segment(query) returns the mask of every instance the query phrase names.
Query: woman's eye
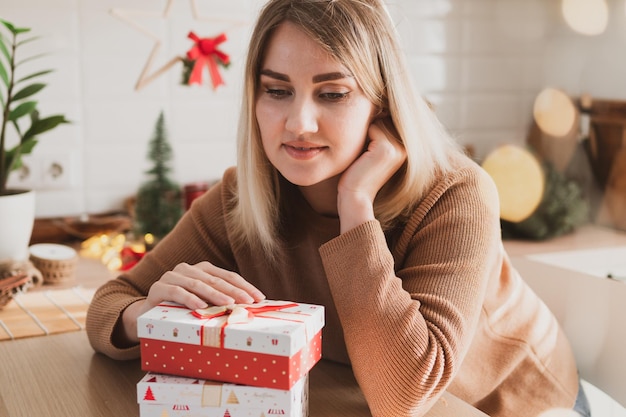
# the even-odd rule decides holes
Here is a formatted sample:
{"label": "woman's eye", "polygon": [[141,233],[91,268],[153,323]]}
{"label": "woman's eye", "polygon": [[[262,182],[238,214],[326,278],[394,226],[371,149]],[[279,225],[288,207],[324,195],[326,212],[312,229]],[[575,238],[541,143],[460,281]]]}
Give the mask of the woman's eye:
{"label": "woman's eye", "polygon": [[326,93],[322,93],[321,92],[320,97],[326,100],[333,101],[340,101],[344,100],[348,97],[349,93],[350,92],[328,92]]}
{"label": "woman's eye", "polygon": [[290,95],[290,91],[284,89],[280,89],[266,88],[265,93],[274,98],[278,98],[279,99],[284,98]]}

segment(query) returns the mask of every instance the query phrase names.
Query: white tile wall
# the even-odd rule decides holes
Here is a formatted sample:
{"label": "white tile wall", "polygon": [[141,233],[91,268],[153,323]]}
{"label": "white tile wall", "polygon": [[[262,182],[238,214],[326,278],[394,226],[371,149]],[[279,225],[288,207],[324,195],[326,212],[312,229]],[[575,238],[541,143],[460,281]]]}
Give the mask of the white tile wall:
{"label": "white tile wall", "polygon": [[[192,29],[202,36],[211,36],[225,30],[229,38],[223,46],[234,62],[228,70],[221,70],[228,85],[213,92],[208,86],[179,86],[180,66],[176,66],[140,91],[133,90],[154,42],[128,23],[111,15],[111,8],[163,12],[167,0],[2,0],[0,16],[44,36],[35,48],[50,53],[32,68],[54,67],[58,70],[48,77],[49,87],[40,94],[41,113],[63,113],[74,122],[42,137],[33,158],[43,158],[48,153],[74,153],[75,182],[64,190],[38,189],[37,216],[42,217],[95,214],[121,208],[125,198],[135,193],[148,166],[146,148],[160,110],[164,111],[171,144],[174,150],[173,175],[180,183],[219,177],[224,168],[235,163],[234,140],[239,104],[240,82],[246,44],[254,17],[263,0],[196,0],[202,19],[193,19],[190,0],[176,0],[168,19],[134,17],[136,22],[159,36],[163,43],[155,64],[159,67],[175,55],[182,54],[191,46],[185,35]],[[559,15],[559,1],[525,0],[388,0],[389,10],[396,21],[419,89],[434,105],[441,119],[462,144],[472,144],[479,158],[500,143],[524,141],[535,95],[545,86],[561,87],[574,96],[584,92],[603,98],[626,99],[626,54],[626,17],[623,0],[609,0],[610,24],[605,33],[589,39],[571,32]],[[247,22],[243,26],[230,27],[224,20]]]}

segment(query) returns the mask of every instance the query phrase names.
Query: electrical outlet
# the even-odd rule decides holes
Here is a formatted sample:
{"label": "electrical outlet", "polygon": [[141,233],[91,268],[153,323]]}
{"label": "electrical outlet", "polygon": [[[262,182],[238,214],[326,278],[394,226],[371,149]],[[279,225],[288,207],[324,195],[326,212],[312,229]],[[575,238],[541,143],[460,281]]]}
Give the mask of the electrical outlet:
{"label": "electrical outlet", "polygon": [[41,157],[41,176],[40,189],[62,189],[71,188],[74,184],[74,178],[75,168],[72,153],[66,153],[62,154],[48,154]]}
{"label": "electrical outlet", "polygon": [[22,167],[19,169],[11,172],[7,185],[9,188],[20,189],[35,189],[40,185],[41,179],[41,161],[31,155],[22,156]]}

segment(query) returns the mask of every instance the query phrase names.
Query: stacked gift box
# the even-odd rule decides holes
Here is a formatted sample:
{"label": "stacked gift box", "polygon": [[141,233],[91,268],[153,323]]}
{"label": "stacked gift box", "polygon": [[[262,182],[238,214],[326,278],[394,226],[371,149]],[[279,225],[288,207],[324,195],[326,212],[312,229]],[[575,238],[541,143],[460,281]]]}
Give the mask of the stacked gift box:
{"label": "stacked gift box", "polygon": [[163,303],[138,318],[142,369],[148,372],[136,386],[141,417],[248,417],[269,417],[275,415],[306,417],[308,413],[308,373],[321,357],[321,331],[324,325],[324,307],[316,305],[267,300],[260,303],[210,308],[192,311],[176,303]]}

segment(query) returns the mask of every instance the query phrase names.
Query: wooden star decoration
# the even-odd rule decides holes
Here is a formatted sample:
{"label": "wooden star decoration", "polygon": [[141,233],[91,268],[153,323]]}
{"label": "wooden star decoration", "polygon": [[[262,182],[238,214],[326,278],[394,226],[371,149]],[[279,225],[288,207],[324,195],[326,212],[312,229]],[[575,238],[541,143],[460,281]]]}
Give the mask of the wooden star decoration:
{"label": "wooden star decoration", "polygon": [[[137,82],[134,89],[138,91],[166,72],[177,63],[183,61],[185,57],[177,55],[173,57],[159,68],[153,69],[156,58],[159,54],[162,44],[161,36],[137,22],[136,18],[142,18],[166,20],[170,17],[175,0],[167,0],[164,10],[160,11],[137,10],[118,8],[114,8],[110,10],[111,14],[129,24],[134,28],[154,40],[154,44]],[[230,25],[228,29],[248,24],[246,20],[224,19],[213,16],[202,16],[198,9],[197,0],[178,0],[181,1],[189,1],[193,18],[197,21],[220,23],[225,23]]]}

